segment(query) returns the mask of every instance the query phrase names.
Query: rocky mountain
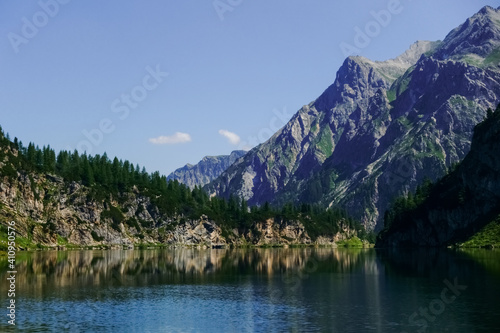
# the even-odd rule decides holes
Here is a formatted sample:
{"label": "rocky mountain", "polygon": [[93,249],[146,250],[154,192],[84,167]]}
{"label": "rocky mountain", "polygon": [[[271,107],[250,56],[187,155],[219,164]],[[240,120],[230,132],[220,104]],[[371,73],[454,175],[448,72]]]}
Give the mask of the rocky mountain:
{"label": "rocky mountain", "polygon": [[196,186],[204,186],[219,176],[231,165],[241,157],[245,155],[246,151],[240,150],[235,150],[230,155],[212,156],[206,156],[199,162],[195,165],[187,164],[183,167],[176,170],[167,177],[168,180],[176,180],[192,189]]}
{"label": "rocky mountain", "polygon": [[471,150],[455,170],[438,181],[432,188],[421,203],[415,207],[411,207],[406,198],[406,203],[397,217],[385,222],[390,224],[380,233],[376,246],[383,247],[445,246],[466,241],[486,225],[500,216],[500,105],[494,113],[490,112],[487,119],[475,127]]}
{"label": "rocky mountain", "polygon": [[212,194],[228,197],[232,194],[243,198],[253,205],[261,205],[267,201],[272,203],[299,202],[319,203],[327,206],[340,205],[355,217],[361,219],[368,229],[381,229],[383,213],[395,197],[411,191],[426,177],[434,180],[444,175],[449,166],[462,160],[469,151],[474,126],[484,118],[487,108],[494,108],[500,99],[500,8],[485,7],[459,27],[450,32],[442,42],[416,42],[400,57],[379,63],[362,57],[348,57],[338,71],[334,82],[314,101],[302,107],[285,126],[267,141],[249,152],[205,188]]}

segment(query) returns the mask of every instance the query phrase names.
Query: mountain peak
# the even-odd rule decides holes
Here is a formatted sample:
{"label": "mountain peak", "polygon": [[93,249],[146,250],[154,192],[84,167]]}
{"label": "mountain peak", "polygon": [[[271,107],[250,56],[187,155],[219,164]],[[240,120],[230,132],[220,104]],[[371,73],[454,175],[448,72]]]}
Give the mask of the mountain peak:
{"label": "mountain peak", "polygon": [[395,58],[383,61],[373,61],[367,58],[360,56],[351,56],[347,58],[343,66],[344,66],[350,62],[354,62],[358,64],[367,65],[375,70],[386,79],[387,83],[391,84],[399,77],[405,73],[411,66],[415,65],[422,55],[437,49],[442,42],[436,41],[424,41],[420,40],[412,44],[406,51]]}
{"label": "mountain peak", "polygon": [[485,6],[477,13],[468,19],[461,25],[449,33],[446,37],[436,53],[435,57],[441,60],[448,59],[461,59],[465,57],[478,57],[485,58],[500,48],[500,6],[497,10],[489,6]]}
{"label": "mountain peak", "polygon": [[498,10],[500,10],[500,5],[496,10],[494,7],[487,5],[482,8],[481,9],[476,15],[480,14],[483,15],[489,15],[497,11]]}
{"label": "mountain peak", "polygon": [[414,65],[424,53],[430,52],[437,48],[441,42],[437,41],[427,41],[419,40],[414,43],[402,54],[396,58],[385,61],[387,63],[392,63],[396,64],[400,63],[408,68]]}
{"label": "mountain peak", "polygon": [[[500,60],[500,10],[486,7],[450,33],[443,42],[417,41],[398,57],[385,61],[374,61],[358,56],[347,57],[339,69],[334,82],[317,99],[298,111],[284,127],[269,140],[252,150],[206,187],[209,192],[228,198],[231,194],[245,198],[250,205],[260,205],[267,201],[274,204],[293,202],[319,203],[328,206],[340,205],[353,216],[361,219],[367,227],[372,229],[380,226],[381,216],[395,196],[415,189],[417,184],[427,177],[433,179],[443,174],[450,165],[461,160],[469,150],[473,127],[484,117],[487,108],[500,102],[500,70],[495,66]],[[469,66],[466,56],[472,52],[479,61],[477,65]]]}

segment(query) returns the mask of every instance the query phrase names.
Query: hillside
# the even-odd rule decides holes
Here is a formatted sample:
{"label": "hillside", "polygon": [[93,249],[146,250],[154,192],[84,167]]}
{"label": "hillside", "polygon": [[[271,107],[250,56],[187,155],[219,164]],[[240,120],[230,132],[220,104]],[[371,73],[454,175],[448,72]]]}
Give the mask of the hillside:
{"label": "hillside", "polygon": [[500,211],[500,104],[494,113],[490,109],[486,120],[475,127],[471,150],[460,164],[450,173],[432,185],[428,185],[410,196],[397,200],[391,209],[386,213],[384,230],[379,234],[377,246],[382,247],[448,246],[462,243],[468,241],[468,246],[498,245],[499,236],[498,225]]}
{"label": "hillside", "polygon": [[383,212],[387,209],[394,198],[414,190],[426,177],[435,180],[445,174],[449,166],[461,161],[469,151],[474,126],[483,119],[488,108],[494,108],[500,100],[500,9],[485,7],[449,34],[442,42],[417,42],[398,58],[378,63],[362,57],[348,57],[337,73],[334,83],[315,100],[298,111],[286,125],[266,142],[253,149],[215,180],[205,187],[209,193],[228,198],[231,194],[246,199],[250,205],[261,205],[267,201],[275,204],[304,202],[343,207],[354,217],[361,220],[369,229],[381,230]]}
{"label": "hillside", "polygon": [[62,151],[57,154],[49,147],[39,148],[31,143],[26,148],[16,137],[12,142],[0,129],[0,249],[5,249],[6,241],[7,223],[14,221],[17,234],[16,242],[20,248],[54,246],[65,247],[124,247],[159,245],[167,246],[172,245],[207,246],[246,245],[329,244],[334,246],[337,241],[366,236],[361,226],[340,210],[323,211],[307,205],[300,207],[287,206],[279,211],[267,205],[249,210],[246,202],[232,198],[227,201],[215,197],[211,198],[199,188],[192,190],[176,181],[169,181],[157,172],[150,174],[143,168],[117,158],[111,160],[105,155],[90,156]]}
{"label": "hillside", "polygon": [[230,155],[210,156],[205,156],[201,161],[194,165],[188,164],[181,168],[177,169],[168,176],[167,175],[167,180],[176,180],[183,184],[187,185],[190,189],[194,189],[195,186],[204,186],[219,176],[232,164],[247,152],[242,150],[232,151]]}

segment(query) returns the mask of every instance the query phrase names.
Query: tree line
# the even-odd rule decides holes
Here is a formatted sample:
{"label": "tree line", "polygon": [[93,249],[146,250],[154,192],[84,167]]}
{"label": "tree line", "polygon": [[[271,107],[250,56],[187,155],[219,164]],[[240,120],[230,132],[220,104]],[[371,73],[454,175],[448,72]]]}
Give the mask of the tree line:
{"label": "tree line", "polygon": [[[458,167],[461,163],[457,163],[450,167],[447,174],[433,184],[429,179],[425,179],[416,189],[415,193],[410,192],[406,195],[396,198],[388,210],[384,213],[384,230],[397,229],[403,227],[412,221],[412,217],[419,216],[425,216],[426,207],[425,203],[429,201],[433,193],[435,193],[439,186],[443,184]],[[500,103],[494,111],[490,108],[487,109],[486,116],[482,123],[477,124],[474,130],[474,136],[481,132],[483,127],[489,123],[500,120]],[[466,188],[461,188],[453,199],[453,202],[439,202],[443,205],[463,204],[467,198],[468,192]]]}
{"label": "tree line", "polygon": [[106,154],[90,156],[85,153],[62,151],[57,153],[49,146],[40,147],[30,143],[26,146],[16,138],[11,141],[8,135],[0,128],[0,162],[4,159],[7,150],[2,147],[8,147],[17,152],[17,157],[11,156],[1,170],[2,175],[17,179],[17,171],[42,173],[60,176],[67,182],[78,182],[90,188],[94,199],[103,201],[108,200],[110,194],[123,203],[126,198],[125,194],[135,190],[151,199],[152,203],[166,216],[176,218],[181,222],[187,219],[197,219],[203,214],[215,221],[227,232],[233,229],[248,230],[253,228],[255,222],[270,219],[277,221],[299,221],[303,223],[310,236],[314,239],[321,235],[327,236],[348,230],[355,231],[360,238],[374,241],[375,237],[372,233],[368,233],[362,225],[350,217],[342,208],[328,208],[304,203],[297,205],[289,203],[279,207],[272,206],[268,203],[258,206],[249,207],[246,201],[235,196],[225,199],[208,195],[201,187],[190,188],[176,180],[169,180],[158,172],[148,173],[145,167],[115,157],[111,160]]}

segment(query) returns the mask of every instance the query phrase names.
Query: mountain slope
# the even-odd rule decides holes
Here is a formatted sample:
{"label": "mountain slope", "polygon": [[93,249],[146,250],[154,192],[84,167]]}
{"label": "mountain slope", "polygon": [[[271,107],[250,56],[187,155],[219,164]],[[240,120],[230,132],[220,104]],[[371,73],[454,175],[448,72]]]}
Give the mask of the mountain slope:
{"label": "mountain slope", "polygon": [[[476,126],[470,151],[465,158],[455,170],[437,182],[430,190],[425,200],[415,207],[403,208],[400,213],[393,213],[394,209],[389,212],[386,228],[380,234],[376,246],[385,247],[439,246],[451,245],[467,240],[487,224],[500,216],[500,105],[494,114],[491,113],[485,121]],[[403,206],[409,206],[407,198]]]}
{"label": "mountain slope", "polygon": [[19,140],[10,141],[0,128],[0,251],[6,251],[8,226],[15,224],[17,246],[21,248],[50,246],[105,247],[130,247],[139,245],[191,245],[202,246],[249,245],[322,244],[335,246],[335,242],[350,239],[349,244],[369,236],[359,224],[340,210],[318,210],[306,205],[300,208],[288,206],[281,211],[274,211],[269,206],[249,211],[246,202],[232,198],[228,201],[215,197],[210,197],[198,187],[192,190],[176,181],[169,181],[157,172],[150,174],[127,161],[122,161],[115,157],[111,162],[106,155],[79,155],[77,151],[72,152],[62,151],[57,154],[49,147],[39,148],[31,143],[25,148]]}
{"label": "mountain slope", "polygon": [[195,165],[187,164],[183,167],[176,170],[167,177],[168,180],[176,180],[192,189],[196,186],[204,186],[224,172],[228,167],[241,157],[247,152],[242,150],[232,151],[230,155],[212,156],[206,156],[199,162]]}
{"label": "mountain slope", "polygon": [[500,49],[499,9],[485,7],[461,26],[449,34],[443,42],[417,42],[400,57],[383,62],[374,62],[362,57],[348,57],[338,72],[335,81],[320,97],[297,112],[288,124],[266,142],[255,148],[206,187],[207,191],[226,197],[233,194],[246,199],[251,204],[260,205],[267,201],[279,204],[286,202],[311,202],[345,207],[350,214],[360,219],[371,229],[381,228],[381,212],[385,211],[393,198],[414,189],[426,176],[433,179],[443,175],[450,165],[460,161],[469,150],[474,125],[483,119],[487,108],[492,107],[500,100],[500,68],[496,56]]}

